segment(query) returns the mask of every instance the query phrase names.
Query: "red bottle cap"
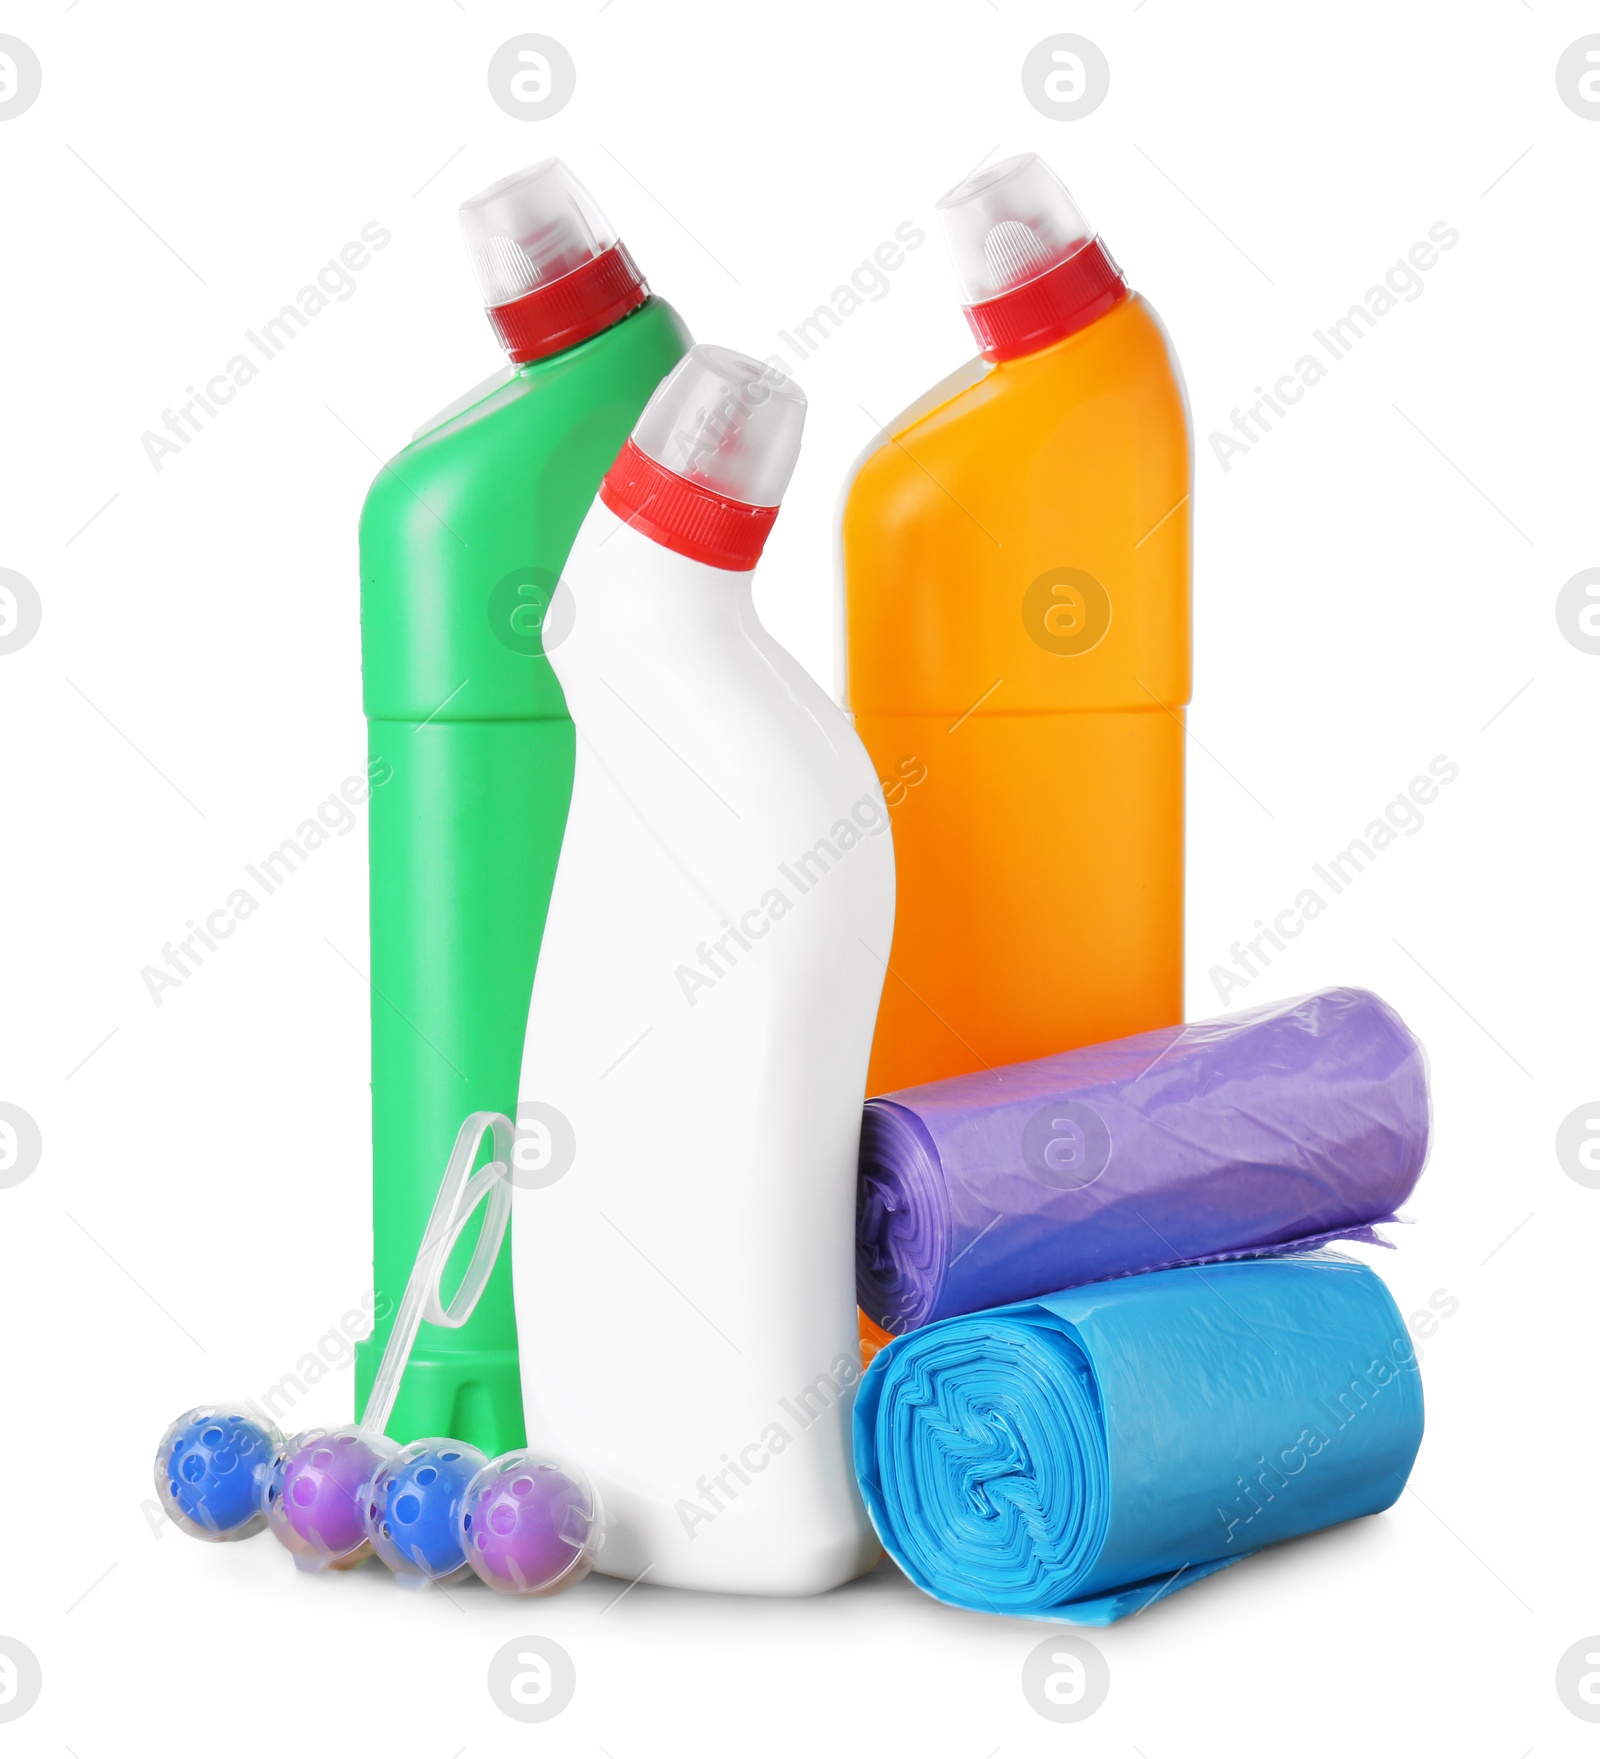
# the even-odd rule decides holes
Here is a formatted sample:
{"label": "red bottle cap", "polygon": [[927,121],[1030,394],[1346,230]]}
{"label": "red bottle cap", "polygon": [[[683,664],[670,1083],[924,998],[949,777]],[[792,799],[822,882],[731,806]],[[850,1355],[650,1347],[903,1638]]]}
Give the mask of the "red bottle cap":
{"label": "red bottle cap", "polygon": [[630,436],[600,487],[601,500],[616,516],[657,543],[701,563],[742,573],[756,566],[779,509],[739,503],[684,479],[643,453]]}
{"label": "red bottle cap", "polygon": [[559,160],[549,159],[498,181],[460,205],[460,220],[492,327],[515,363],[537,360],[572,347],[622,319],[646,300],[649,291],[633,259],[588,193]]}
{"label": "red bottle cap", "polygon": [[724,348],[696,344],[658,388],[600,488],[600,499],[616,516],[650,539],[696,562],[735,572],[747,572],[757,563],[795,465],[806,408],[805,396],[792,381],[776,377],[758,362]]}
{"label": "red bottle cap", "polygon": [[1025,153],[981,170],[941,197],[937,205],[970,325],[986,358],[999,362],[1035,352],[1084,328],[1129,295],[1121,271],[1095,235],[1065,187],[1037,155]]}
{"label": "red bottle cap", "polygon": [[489,320],[513,362],[520,363],[541,359],[580,343],[622,319],[648,299],[648,287],[625,246],[620,242],[575,270],[505,305],[487,308]]}
{"label": "red bottle cap", "polygon": [[992,361],[1004,361],[1041,350],[1087,326],[1130,295],[1120,270],[1098,239],[1091,240],[1073,255],[1042,275],[988,302],[963,308],[983,355]]}

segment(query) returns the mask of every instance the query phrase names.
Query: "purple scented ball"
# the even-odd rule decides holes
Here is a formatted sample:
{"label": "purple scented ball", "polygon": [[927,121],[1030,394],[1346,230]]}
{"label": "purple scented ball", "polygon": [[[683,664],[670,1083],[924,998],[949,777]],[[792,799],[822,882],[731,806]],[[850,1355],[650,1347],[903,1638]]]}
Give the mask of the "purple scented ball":
{"label": "purple scented ball", "polygon": [[502,1456],[481,1469],[468,1488],[462,1511],[462,1537],[466,1554],[476,1574],[490,1586],[503,1592],[534,1595],[565,1589],[588,1574],[600,1545],[601,1527],[597,1498],[581,1473],[557,1464],[526,1448]]}
{"label": "purple scented ball", "polygon": [[281,1508],[288,1525],[317,1554],[331,1561],[339,1560],[367,1543],[363,1518],[364,1490],[381,1465],[397,1451],[394,1443],[351,1426],[311,1439],[291,1455],[284,1470]]}

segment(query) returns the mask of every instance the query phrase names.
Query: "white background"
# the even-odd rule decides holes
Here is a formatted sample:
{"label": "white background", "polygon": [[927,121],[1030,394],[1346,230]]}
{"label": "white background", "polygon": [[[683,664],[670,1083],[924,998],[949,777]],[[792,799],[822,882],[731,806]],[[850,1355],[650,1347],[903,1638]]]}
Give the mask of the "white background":
{"label": "white background", "polygon": [[[1555,1695],[1557,1659],[1600,1625],[1595,1511],[1594,1263],[1600,1196],[1562,1173],[1554,1133],[1595,1091],[1596,658],[1562,639],[1555,594],[1597,555],[1594,306],[1599,128],[1560,103],[1556,59],[1598,16],[1561,0],[1352,8],[960,0],[891,5],[494,4],[491,0],[171,7],[19,0],[2,21],[43,63],[43,96],[0,130],[5,363],[0,554],[43,598],[42,632],[0,665],[6,819],[3,1092],[43,1129],[39,1170],[0,1197],[5,1433],[0,1628],[39,1656],[44,1695],[4,1736],[19,1754],[374,1743],[407,1754],[903,1751],[930,1755],[1416,1752],[1430,1738],[1484,1756],[1589,1752],[1595,1736]],[[362,763],[354,522],[367,482],[418,422],[497,364],[456,234],[455,204],[500,174],[554,152],[570,161],[698,336],[765,354],[907,219],[929,239],[797,374],[812,402],[805,453],[756,587],[769,627],[824,679],[832,676],[830,523],[839,478],[874,427],[972,353],[930,214],[935,196],[995,149],[1046,154],[1167,324],[1186,373],[1194,420],[1197,672],[1190,773],[1189,1014],[1220,1012],[1210,970],[1442,753],[1461,776],[1232,1006],[1342,982],[1377,988],[1426,1040],[1436,1082],[1437,1144],[1385,1275],[1408,1314],[1443,1289],[1459,1306],[1422,1346],[1429,1426],[1411,1490],[1391,1513],[1266,1554],[1093,1639],[1111,1668],[1105,1707],[1070,1731],[1034,1714],[1018,1678],[1044,1627],[958,1613],[922,1598],[891,1570],[815,1602],[741,1602],[592,1580],[555,1602],[402,1596],[379,1571],[301,1579],[269,1538],[217,1549],[151,1527],[149,1461],[163,1424],[185,1406],[274,1384],[368,1287],[364,823],[326,847],[159,1008],[139,974]],[[394,241],[181,455],[154,471],[139,440],[373,219]],[[1206,442],[1440,220],[1461,242],[1268,437],[1224,472]],[[484,70],[499,44],[528,29],[558,37],[577,61],[577,96],[554,120],[519,123],[491,103]],[[579,1675],[572,1707],[536,1731],[505,1719],[484,1686],[490,1655],[527,1632],[556,1637]],[[1085,120],[1049,121],[1024,100],[1023,55],[1060,30],[1088,35],[1110,60],[1110,97]],[[351,1375],[315,1387],[294,1420],[347,1420]]]}

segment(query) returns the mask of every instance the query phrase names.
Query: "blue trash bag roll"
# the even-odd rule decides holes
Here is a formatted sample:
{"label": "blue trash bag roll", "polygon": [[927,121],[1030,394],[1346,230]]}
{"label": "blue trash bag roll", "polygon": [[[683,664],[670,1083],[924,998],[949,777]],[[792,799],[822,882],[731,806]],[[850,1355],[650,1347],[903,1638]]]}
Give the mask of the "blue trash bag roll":
{"label": "blue trash bag roll", "polygon": [[869,1099],[863,1119],[857,1234],[857,1291],[863,1313],[890,1333],[1104,1278],[1252,1253],[1305,1249],[1334,1239],[1365,1238],[1411,1194],[1426,1161],[1430,1120],[1426,1063],[1422,1047],[1391,1008],[1370,991],[1342,988]]}
{"label": "blue trash bag roll", "polygon": [[854,1415],[855,1470],[875,1529],[893,1560],[926,1593],[956,1607],[1085,1625],[1108,1624],[1276,1542],[1388,1508],[1400,1496],[1422,1439],[1423,1401],[1417,1359],[1401,1316],[1381,1279],[1360,1263],[1323,1253],[1153,1272],[937,1323],[894,1340],[873,1361],[859,1388]]}

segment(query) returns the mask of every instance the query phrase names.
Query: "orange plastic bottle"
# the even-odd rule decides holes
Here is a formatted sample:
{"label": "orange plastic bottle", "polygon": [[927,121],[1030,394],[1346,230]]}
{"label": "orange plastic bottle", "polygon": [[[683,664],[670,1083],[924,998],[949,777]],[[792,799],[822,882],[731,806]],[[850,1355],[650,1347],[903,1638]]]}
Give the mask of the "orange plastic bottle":
{"label": "orange plastic bottle", "polygon": [[841,513],[847,702],[891,803],[898,876],[897,920],[868,1080],[874,1094],[1172,1024],[1182,1019],[1184,718],[1190,691],[1190,432],[1182,379],[1159,319],[1127,285],[1058,180],[1034,154],[977,173],[938,204],[982,357],[905,412],[857,465]]}

